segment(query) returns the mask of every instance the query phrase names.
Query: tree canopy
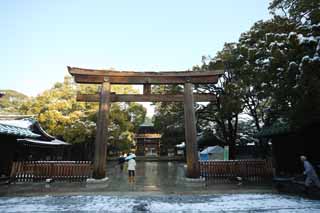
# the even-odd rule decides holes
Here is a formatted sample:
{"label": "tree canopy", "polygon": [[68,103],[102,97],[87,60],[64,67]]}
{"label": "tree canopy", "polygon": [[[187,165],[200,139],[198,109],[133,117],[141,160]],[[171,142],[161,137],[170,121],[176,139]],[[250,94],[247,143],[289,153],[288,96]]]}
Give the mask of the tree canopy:
{"label": "tree canopy", "polygon": [[[29,98],[26,96],[18,94],[17,98],[10,102],[6,99],[1,99],[0,104],[5,110],[15,114],[34,115],[45,130],[49,133],[70,143],[84,143],[94,141],[98,107],[98,103],[85,103],[76,101],[76,94],[79,90],[82,93],[97,93],[99,89],[97,85],[76,85],[70,77],[65,77],[64,82],[58,82],[50,89],[45,91],[36,97]],[[116,151],[121,150],[129,150],[133,142],[133,134],[140,124],[145,120],[146,110],[142,105],[135,103],[112,103],[110,111],[110,123],[108,127],[109,133],[109,148]],[[126,94],[139,92],[131,86],[112,85],[111,92]]]}
{"label": "tree canopy", "polygon": [[[312,125],[319,125],[320,121],[320,20],[320,2],[316,0],[275,0],[270,3],[270,11],[273,16],[270,20],[256,22],[249,30],[241,34],[238,42],[226,43],[223,49],[213,57],[203,57],[202,64],[194,66],[193,70],[203,70],[224,69],[225,73],[216,85],[197,85],[195,89],[201,93],[214,93],[217,97],[217,102],[196,106],[197,126],[200,133],[209,129],[222,139],[232,149],[242,136],[250,134],[245,137],[250,138],[264,127],[270,126],[277,122],[284,122],[292,129],[302,129]],[[165,122],[167,126],[182,127],[184,122],[178,112],[183,111],[183,107],[177,108],[175,103],[156,105],[156,121]],[[244,121],[239,122],[239,118],[246,114],[250,118],[247,125]],[[254,127],[253,131],[243,131],[242,125]]]}

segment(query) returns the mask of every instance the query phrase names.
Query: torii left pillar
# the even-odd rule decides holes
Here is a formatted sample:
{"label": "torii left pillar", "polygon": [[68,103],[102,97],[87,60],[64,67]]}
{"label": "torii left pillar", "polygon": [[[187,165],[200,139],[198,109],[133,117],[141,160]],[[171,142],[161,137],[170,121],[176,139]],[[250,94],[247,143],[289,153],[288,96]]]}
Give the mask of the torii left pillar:
{"label": "torii left pillar", "polygon": [[97,119],[97,129],[95,141],[94,159],[94,163],[93,178],[100,179],[105,177],[106,175],[106,158],[107,148],[108,128],[107,130],[109,118],[110,100],[110,82],[106,79],[105,78],[105,82],[101,84],[100,98],[99,103],[99,113]]}
{"label": "torii left pillar", "polygon": [[196,138],[196,121],[194,109],[193,85],[193,84],[188,82],[184,84],[184,108],[185,130],[186,148],[187,170],[187,177],[192,178],[199,178],[200,176],[200,172],[198,158],[198,148]]}

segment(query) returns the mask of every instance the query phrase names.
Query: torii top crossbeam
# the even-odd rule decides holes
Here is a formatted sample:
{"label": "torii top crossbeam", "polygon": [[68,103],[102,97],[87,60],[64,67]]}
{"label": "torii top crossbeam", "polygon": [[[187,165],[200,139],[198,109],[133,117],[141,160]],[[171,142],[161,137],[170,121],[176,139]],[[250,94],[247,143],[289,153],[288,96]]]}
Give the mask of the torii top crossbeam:
{"label": "torii top crossbeam", "polygon": [[187,82],[195,84],[204,84],[217,83],[219,75],[220,75],[224,72],[220,70],[212,71],[181,71],[159,72],[142,72],[124,71],[102,70],[90,69],[86,69],[74,67],[68,67],[69,73],[75,78],[75,82],[80,83],[100,84],[106,81],[110,82],[112,84],[183,84]]}

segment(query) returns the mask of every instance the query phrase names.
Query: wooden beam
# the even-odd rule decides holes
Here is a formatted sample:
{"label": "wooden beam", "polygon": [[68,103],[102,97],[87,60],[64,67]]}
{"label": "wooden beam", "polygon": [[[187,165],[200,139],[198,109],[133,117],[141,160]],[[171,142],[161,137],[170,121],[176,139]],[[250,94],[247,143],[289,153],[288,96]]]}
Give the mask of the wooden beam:
{"label": "wooden beam", "polygon": [[157,77],[162,76],[169,77],[171,76],[176,77],[180,76],[181,77],[203,76],[214,75],[219,75],[223,74],[224,70],[206,71],[147,71],[149,72],[141,71],[121,71],[97,69],[88,69],[73,67],[67,66],[68,70],[71,75],[84,75],[97,76],[118,77]]}
{"label": "wooden beam", "polygon": [[106,77],[111,84],[183,84],[186,82],[197,84],[204,84],[217,83],[219,76],[224,73],[222,70],[210,71],[185,71],[163,72],[143,72],[121,71],[101,70],[85,69],[72,67],[68,67],[69,73],[74,76],[75,82],[79,83],[98,84],[105,82]]}
{"label": "wooden beam", "polygon": [[[110,98],[111,102],[183,102],[184,100],[184,95],[182,94],[153,94],[145,95],[133,94],[127,95],[121,94],[111,94]],[[212,94],[194,94],[194,101],[197,102],[215,102],[216,100],[216,96]],[[99,94],[78,94],[77,97],[77,101],[86,102],[98,102],[99,100]]]}
{"label": "wooden beam", "polygon": [[151,94],[151,84],[144,84],[143,87],[143,93],[144,95],[148,95]]}
{"label": "wooden beam", "polygon": [[187,177],[192,178],[199,178],[200,176],[199,164],[198,159],[198,148],[196,138],[196,121],[194,109],[194,108],[193,85],[190,83],[186,83],[184,87],[184,107],[185,129],[186,148],[187,168]]}
{"label": "wooden beam", "polygon": [[110,83],[108,82],[104,82],[101,87],[100,98],[99,111],[97,123],[97,129],[95,141],[94,162],[93,178],[99,179],[104,178],[106,174],[105,166],[106,166],[107,141],[107,133],[108,135],[107,129],[109,117],[110,99]]}
{"label": "wooden beam", "polygon": [[[218,79],[218,76],[210,76],[188,77],[173,77],[175,76],[167,77],[163,76],[159,76],[157,77],[108,77],[110,83],[115,84],[183,84],[188,81],[195,84],[212,84],[217,83]],[[104,82],[105,77],[101,76],[93,76],[79,75],[75,75],[74,78],[76,83],[91,84],[100,84]]]}

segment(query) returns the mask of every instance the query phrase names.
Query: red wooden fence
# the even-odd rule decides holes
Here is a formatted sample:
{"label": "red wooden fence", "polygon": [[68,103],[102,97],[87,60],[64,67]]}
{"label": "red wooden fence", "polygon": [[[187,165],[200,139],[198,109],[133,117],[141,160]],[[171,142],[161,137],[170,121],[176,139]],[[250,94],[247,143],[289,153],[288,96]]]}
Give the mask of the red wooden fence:
{"label": "red wooden fence", "polygon": [[92,167],[90,161],[27,161],[23,162],[13,162],[10,177],[11,182],[35,182],[44,181],[47,179],[52,179],[56,181],[85,181],[86,179],[91,177],[92,173]]}
{"label": "red wooden fence", "polygon": [[208,161],[200,161],[200,172],[201,176],[208,180],[230,180],[235,178],[240,177],[245,180],[261,181],[262,180],[269,179],[273,176],[273,172],[271,160],[238,160],[218,161],[210,160]]}

